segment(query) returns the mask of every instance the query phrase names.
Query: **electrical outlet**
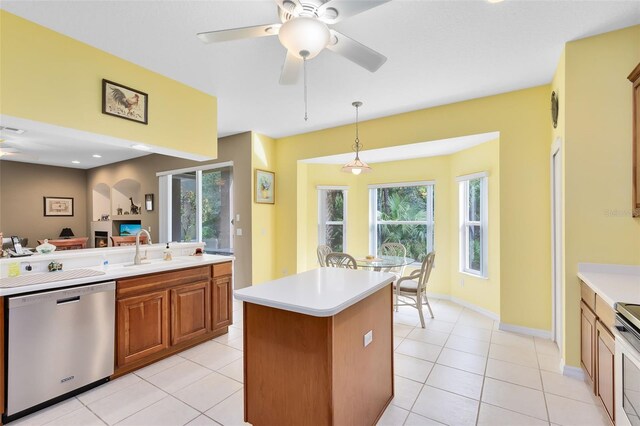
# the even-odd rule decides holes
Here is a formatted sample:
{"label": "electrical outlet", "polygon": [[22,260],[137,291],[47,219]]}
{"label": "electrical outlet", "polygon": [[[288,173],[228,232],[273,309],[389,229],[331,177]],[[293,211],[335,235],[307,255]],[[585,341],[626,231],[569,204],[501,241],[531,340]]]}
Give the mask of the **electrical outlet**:
{"label": "electrical outlet", "polygon": [[372,330],[369,330],[364,336],[364,347],[366,347],[372,342],[373,338],[373,334]]}
{"label": "electrical outlet", "polygon": [[238,236],[242,236],[243,234],[243,232],[241,228],[237,228],[236,231],[236,235]]}
{"label": "electrical outlet", "polygon": [[460,287],[464,287],[465,283],[464,284],[464,279],[460,279],[460,283],[459,281]]}

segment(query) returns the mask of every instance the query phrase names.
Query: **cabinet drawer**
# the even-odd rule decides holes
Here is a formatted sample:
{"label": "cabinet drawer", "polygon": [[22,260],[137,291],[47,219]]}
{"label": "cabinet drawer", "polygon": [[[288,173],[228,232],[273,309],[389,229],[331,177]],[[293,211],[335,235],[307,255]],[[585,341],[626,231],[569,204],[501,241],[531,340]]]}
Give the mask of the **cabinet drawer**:
{"label": "cabinet drawer", "polygon": [[151,291],[156,291],[194,282],[207,281],[210,279],[210,270],[208,266],[198,267],[152,274],[119,280],[117,284],[116,294],[117,298],[126,297],[131,295],[147,293]]}
{"label": "cabinet drawer", "polygon": [[232,275],[232,263],[230,262],[224,262],[226,263],[222,263],[213,265],[213,276],[216,277],[228,275]]}
{"label": "cabinet drawer", "polygon": [[590,309],[595,312],[595,297],[596,297],[595,293],[588,285],[581,281],[580,283],[581,285],[581,298]]}
{"label": "cabinet drawer", "polygon": [[600,296],[596,294],[595,297],[595,311],[596,315],[603,324],[610,329],[613,329],[615,324],[615,314],[613,310]]}

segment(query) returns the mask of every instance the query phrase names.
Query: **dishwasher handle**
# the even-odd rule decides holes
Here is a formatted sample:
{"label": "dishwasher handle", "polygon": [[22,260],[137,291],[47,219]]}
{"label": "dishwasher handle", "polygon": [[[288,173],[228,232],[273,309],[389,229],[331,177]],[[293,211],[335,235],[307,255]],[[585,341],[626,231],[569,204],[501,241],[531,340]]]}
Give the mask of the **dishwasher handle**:
{"label": "dishwasher handle", "polygon": [[57,305],[62,305],[79,302],[80,300],[80,296],[76,296],[72,297],[60,299],[59,299],[56,301]]}
{"label": "dishwasher handle", "polygon": [[82,296],[93,294],[93,293],[115,291],[115,281],[108,281],[110,282],[82,285],[65,289],[44,292],[26,295],[21,295],[13,296],[8,298],[8,304],[9,310],[26,306],[36,303],[48,302],[54,302],[59,305],[70,303],[78,302]]}

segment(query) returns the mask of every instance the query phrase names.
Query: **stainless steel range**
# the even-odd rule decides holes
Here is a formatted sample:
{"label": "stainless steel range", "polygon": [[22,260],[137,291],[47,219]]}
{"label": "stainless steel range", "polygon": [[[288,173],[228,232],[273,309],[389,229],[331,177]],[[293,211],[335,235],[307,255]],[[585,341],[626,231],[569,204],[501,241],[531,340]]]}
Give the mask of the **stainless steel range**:
{"label": "stainless steel range", "polygon": [[623,303],[616,303],[616,328],[619,333],[619,338],[616,338],[616,375],[615,379],[616,397],[616,425],[627,425],[640,426],[640,305]]}

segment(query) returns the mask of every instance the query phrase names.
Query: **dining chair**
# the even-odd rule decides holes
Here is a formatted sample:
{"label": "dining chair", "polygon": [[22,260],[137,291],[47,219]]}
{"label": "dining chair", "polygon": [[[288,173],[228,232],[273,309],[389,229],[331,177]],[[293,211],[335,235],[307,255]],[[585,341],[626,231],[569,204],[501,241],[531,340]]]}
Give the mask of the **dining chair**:
{"label": "dining chair", "polygon": [[[406,258],[407,252],[406,248],[403,244],[399,243],[385,243],[380,246],[378,253],[379,255],[401,257]],[[385,268],[383,272],[388,272],[393,273],[396,277],[396,281],[404,275],[405,265],[398,267],[393,267]],[[398,309],[396,305],[396,310]]]}
{"label": "dining chair", "polygon": [[333,251],[332,250],[328,245],[319,245],[317,249],[318,264],[322,267],[328,266],[326,264],[326,256]]}
{"label": "dining chair", "polygon": [[357,269],[357,264],[355,259],[350,255],[346,253],[337,252],[333,252],[326,255],[326,266],[331,267]]}
{"label": "dining chair", "polygon": [[[428,307],[431,317],[434,318],[432,310],[426,294],[426,287],[433,265],[435,257],[435,252],[433,251],[424,256],[420,269],[413,272],[408,276],[400,278],[395,284],[395,306],[410,306],[415,307],[418,311],[422,327],[425,328],[424,318],[422,309],[423,303]],[[400,303],[400,296],[411,301]]]}

